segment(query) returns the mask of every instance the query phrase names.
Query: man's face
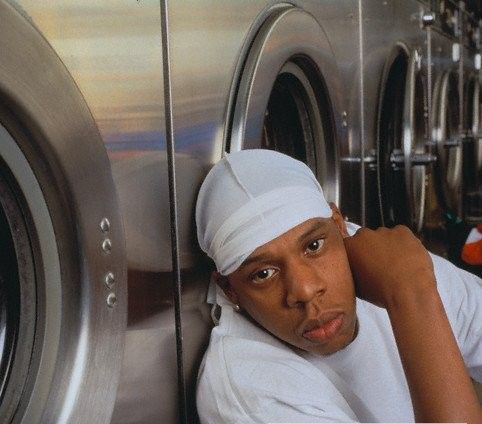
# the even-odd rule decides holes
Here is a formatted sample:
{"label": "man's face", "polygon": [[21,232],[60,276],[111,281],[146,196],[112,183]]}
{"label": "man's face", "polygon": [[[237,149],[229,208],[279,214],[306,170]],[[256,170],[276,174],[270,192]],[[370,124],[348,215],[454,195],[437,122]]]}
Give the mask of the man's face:
{"label": "man's face", "polygon": [[221,285],[232,302],[239,304],[244,311],[261,326],[280,339],[294,346],[307,351],[324,355],[338,351],[350,343],[355,336],[356,320],[354,285],[343,241],[343,234],[347,234],[341,216],[335,206],[333,218],[308,220],[268,243],[256,249],[238,269],[227,277]]}

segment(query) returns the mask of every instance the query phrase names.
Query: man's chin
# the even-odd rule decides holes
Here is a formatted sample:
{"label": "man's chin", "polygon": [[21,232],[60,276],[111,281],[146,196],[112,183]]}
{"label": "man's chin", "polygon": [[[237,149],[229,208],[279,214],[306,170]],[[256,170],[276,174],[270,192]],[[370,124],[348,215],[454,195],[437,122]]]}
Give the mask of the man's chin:
{"label": "man's chin", "polygon": [[358,333],[358,321],[356,318],[354,325],[350,325],[350,329],[340,334],[328,343],[316,345],[316,344],[305,345],[302,349],[307,351],[313,353],[325,356],[331,355],[344,349],[352,343],[355,339]]}

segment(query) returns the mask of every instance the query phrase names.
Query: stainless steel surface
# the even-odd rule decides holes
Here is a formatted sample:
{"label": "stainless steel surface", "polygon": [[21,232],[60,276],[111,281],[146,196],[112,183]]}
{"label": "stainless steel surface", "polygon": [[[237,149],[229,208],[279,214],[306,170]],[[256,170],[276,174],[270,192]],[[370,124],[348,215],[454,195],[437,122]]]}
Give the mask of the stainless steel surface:
{"label": "stainless steel surface", "polygon": [[[418,50],[414,50],[409,58],[408,67],[405,98],[404,113],[403,143],[405,180],[409,220],[409,224],[415,231],[419,232],[423,229],[426,195],[426,189],[427,165],[433,162],[431,156],[425,156],[427,152],[426,144],[428,139],[426,72],[422,72],[421,56]],[[428,159],[427,163],[421,164],[417,157]]]}
{"label": "stainless steel surface", "polygon": [[179,249],[178,200],[176,184],[175,159],[175,149],[174,126],[172,100],[172,82],[170,60],[170,18],[168,8],[168,2],[166,1],[160,3],[161,11],[162,59],[165,113],[166,138],[168,167],[168,177],[170,216],[171,252],[173,275],[172,295],[174,302],[177,372],[177,389],[178,419],[181,424],[187,424],[187,403],[184,371],[182,317],[181,310],[182,304],[181,300],[182,296],[181,291],[181,271]]}
{"label": "stainless steel surface", "polygon": [[[120,370],[126,315],[126,267],[123,229],[107,156],[94,121],[76,85],[58,57],[36,28],[10,4],[2,1],[0,5],[0,44],[2,55],[0,66],[0,112],[1,132],[0,155],[15,179],[32,220],[30,232],[36,264],[35,280],[37,320],[25,324],[35,327],[36,337],[24,389],[18,405],[11,405],[15,422],[35,423],[40,422],[107,422],[112,412]],[[109,268],[119,276],[115,291],[118,301],[116,309],[109,309],[105,302],[107,291],[101,282],[101,277]],[[109,233],[114,247],[110,255],[103,255],[100,247],[102,235],[97,223],[106,215],[112,221],[112,228]],[[11,411],[3,411],[2,420],[12,420]]]}
{"label": "stainless steel surface", "polygon": [[[329,90],[325,87],[338,87],[339,83],[336,79],[336,66],[329,42],[319,24],[311,15],[297,8],[289,8],[285,10],[278,10],[270,16],[257,33],[248,54],[237,93],[230,142],[231,151],[247,148],[261,147],[263,125],[265,125],[269,99],[277,78],[286,75],[293,77],[292,83],[303,86],[300,100],[308,110],[308,116],[304,119],[310,122],[310,135],[306,135],[303,147],[307,150],[314,149],[314,159],[307,152],[305,160],[312,166],[320,181],[327,199],[339,204],[338,188],[339,180],[338,170],[337,137],[333,112],[340,114],[340,109],[336,103],[336,96],[330,96],[329,92],[321,93],[314,92],[316,86],[321,84],[320,90]],[[325,95],[328,100],[323,108],[319,95]],[[310,71],[313,81],[309,81]]]}
{"label": "stainless steel surface", "polygon": [[[378,163],[366,168],[364,189],[366,194],[365,208],[367,225],[378,226],[385,220],[390,221],[388,209],[397,210],[400,215],[407,209],[409,217],[405,218],[393,216],[391,226],[395,221],[407,223],[417,230],[421,227],[423,219],[425,180],[425,168],[420,165],[415,165],[410,161],[411,156],[425,153],[424,145],[427,135],[426,109],[427,105],[427,33],[424,27],[423,17],[430,11],[417,1],[396,2],[363,1],[363,14],[371,26],[363,34],[363,68],[365,87],[362,97],[364,102],[361,111],[364,117],[364,156],[369,157],[389,141],[380,138],[379,134],[380,128],[387,125],[383,120],[396,118],[387,116],[375,106],[381,104],[385,87],[390,58],[399,45],[409,53],[415,52],[410,58],[406,73],[407,83],[406,95],[399,91],[397,99],[392,99],[391,105],[405,101],[403,121],[403,144],[395,148],[401,149],[405,155],[405,181],[393,195],[406,200],[406,208],[385,204],[386,212],[380,212],[380,202],[386,203],[390,196],[388,187],[378,187],[384,182],[377,175],[376,169],[388,169],[382,173],[389,175],[389,155],[378,155]],[[398,113],[395,108],[391,113]],[[381,214],[388,214],[384,219]]]}
{"label": "stainless steel surface", "polygon": [[447,72],[440,76],[435,88],[436,121],[435,125],[438,161],[437,162],[437,170],[439,181],[439,187],[440,201],[444,208],[452,210],[461,215],[462,200],[461,195],[462,173],[462,155],[461,136],[459,126],[459,100],[457,75],[452,72]]}

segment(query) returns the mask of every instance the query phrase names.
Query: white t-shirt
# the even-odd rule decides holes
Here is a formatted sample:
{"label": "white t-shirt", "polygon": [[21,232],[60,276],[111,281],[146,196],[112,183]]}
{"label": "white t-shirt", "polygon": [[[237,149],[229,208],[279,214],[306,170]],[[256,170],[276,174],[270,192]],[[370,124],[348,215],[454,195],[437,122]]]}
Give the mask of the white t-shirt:
{"label": "white t-shirt", "polygon": [[[199,372],[197,392],[198,412],[202,423],[259,423],[386,422],[414,422],[414,415],[407,384],[386,310],[357,298],[357,314],[359,321],[359,330],[356,339],[344,349],[328,356],[315,355],[288,346],[237,313],[227,304],[223,305],[219,324],[212,331],[210,342]],[[455,267],[443,258],[432,255],[439,293],[469,372],[475,380],[482,382],[482,279]]]}

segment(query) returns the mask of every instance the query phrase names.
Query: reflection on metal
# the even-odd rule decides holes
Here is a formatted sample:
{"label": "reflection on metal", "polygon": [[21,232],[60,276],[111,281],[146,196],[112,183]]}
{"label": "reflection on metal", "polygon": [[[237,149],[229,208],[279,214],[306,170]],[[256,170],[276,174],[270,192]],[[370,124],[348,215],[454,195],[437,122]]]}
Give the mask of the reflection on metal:
{"label": "reflection on metal", "polygon": [[446,210],[451,210],[461,215],[462,203],[461,191],[462,187],[462,148],[460,140],[459,103],[459,91],[457,75],[449,70],[439,77],[435,87],[434,107],[435,119],[435,135],[437,158],[436,171],[437,175],[439,200],[442,206]]}
{"label": "reflection on metal", "polygon": [[427,98],[426,77],[422,72],[420,63],[421,59],[417,50],[409,59],[406,94],[405,98],[404,111],[403,148],[405,158],[405,181],[407,189],[408,203],[410,209],[409,222],[414,230],[420,232],[423,227],[426,196],[426,184],[427,166],[435,159],[429,154],[427,155],[426,143],[428,139],[427,118]]}
{"label": "reflection on metal", "polygon": [[[288,9],[274,12],[261,27],[252,45],[246,60],[237,94],[231,128],[230,149],[234,151],[244,148],[266,147],[277,149],[305,161],[313,168],[329,201],[339,202],[339,185],[335,123],[332,110],[335,106],[328,92],[328,81],[323,77],[334,78],[335,68],[332,51],[324,33],[317,21],[309,14],[297,8]],[[292,124],[287,128],[282,125]]]}

